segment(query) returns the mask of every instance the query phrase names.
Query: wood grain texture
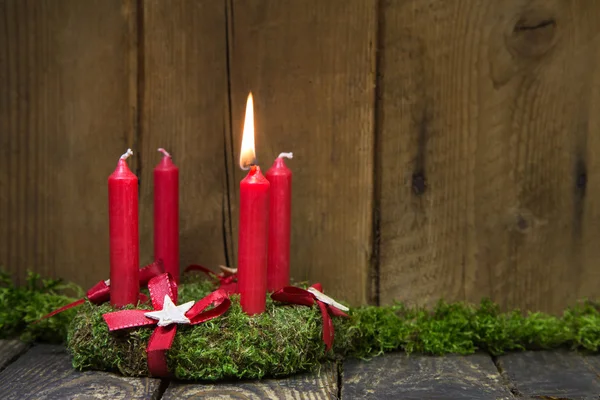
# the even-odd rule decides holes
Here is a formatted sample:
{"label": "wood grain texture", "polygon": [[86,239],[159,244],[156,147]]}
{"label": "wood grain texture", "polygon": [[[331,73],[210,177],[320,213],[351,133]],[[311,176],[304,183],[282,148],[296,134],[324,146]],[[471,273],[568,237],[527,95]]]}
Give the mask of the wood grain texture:
{"label": "wood grain texture", "polygon": [[163,157],[157,150],[161,146],[171,153],[180,173],[180,261],[183,266],[193,263],[199,263],[211,268],[227,264],[224,234],[224,218],[228,211],[225,159],[225,135],[228,117],[227,98],[227,74],[226,13],[224,1],[204,0],[179,0],[171,1],[153,0],[143,2],[143,50],[141,121],[140,138],[141,180],[140,215],[141,261],[146,262],[153,260],[153,169]]}
{"label": "wood grain texture", "polygon": [[202,384],[171,383],[164,394],[163,400],[182,399],[237,399],[284,400],[293,399],[297,400],[304,399],[316,400],[337,399],[337,366],[333,362],[321,366],[320,370],[313,373],[298,374],[284,379],[269,379],[253,381],[244,381],[232,383]]}
{"label": "wood grain texture", "polygon": [[[42,0],[38,1],[2,0],[0,4],[0,154],[0,264],[22,281],[28,268],[48,276],[65,278],[87,286],[107,278],[109,273],[107,179],[116,166],[119,157],[133,144],[135,105],[131,104],[135,83],[130,80],[135,70],[130,53],[135,51],[135,9],[133,0]],[[135,169],[135,157],[129,165]]]}
{"label": "wood grain texture", "polygon": [[0,340],[0,371],[4,369],[7,365],[27,349],[27,345],[19,340]]}
{"label": "wood grain texture", "polygon": [[0,375],[0,389],[4,400],[47,399],[154,399],[158,393],[160,380],[149,378],[126,378],[116,374],[94,371],[79,372],[72,367],[69,356],[63,346],[39,345],[34,347],[3,371]]}
{"label": "wood grain texture", "polygon": [[583,356],[582,358],[583,360],[594,373],[600,378],[600,356],[595,355],[597,356]]}
{"label": "wood grain texture", "polygon": [[368,272],[372,249],[371,243],[373,182],[373,125],[376,18],[376,0],[296,0],[242,1],[232,0],[230,10],[230,60],[232,127],[228,165],[232,175],[231,192],[233,239],[237,243],[239,183],[245,174],[238,165],[245,106],[248,93],[252,91],[254,98],[257,155],[259,164],[265,172],[280,152],[294,152],[294,160],[285,161],[293,173],[291,252],[291,279],[299,281],[321,282],[329,295],[357,304],[367,302]]}
{"label": "wood grain texture", "polygon": [[501,382],[500,376],[490,357],[485,354],[476,354],[468,356],[456,356],[434,357],[415,355],[408,356],[403,353],[392,353],[367,361],[349,360],[344,363],[342,378],[342,398],[361,399],[437,399],[513,399],[512,393]]}
{"label": "wood grain texture", "polygon": [[478,301],[488,296],[506,308],[520,307],[557,313],[580,297],[592,296],[600,281],[596,261],[598,257],[600,180],[598,164],[600,141],[593,133],[600,127],[596,110],[600,105],[598,56],[600,47],[599,4],[594,2],[508,0],[503,2],[416,0],[382,2],[380,80],[381,107],[377,118],[381,128],[378,145],[381,150],[379,172],[381,213],[380,230],[380,296],[382,304],[397,299],[431,306],[437,299]]}
{"label": "wood grain texture", "polygon": [[599,365],[600,356],[583,356],[573,352],[560,352],[541,351],[535,352],[511,353],[498,358],[497,363],[503,374],[510,384],[513,391],[521,396],[540,398],[574,399],[598,399],[600,395],[600,369],[592,365]]}

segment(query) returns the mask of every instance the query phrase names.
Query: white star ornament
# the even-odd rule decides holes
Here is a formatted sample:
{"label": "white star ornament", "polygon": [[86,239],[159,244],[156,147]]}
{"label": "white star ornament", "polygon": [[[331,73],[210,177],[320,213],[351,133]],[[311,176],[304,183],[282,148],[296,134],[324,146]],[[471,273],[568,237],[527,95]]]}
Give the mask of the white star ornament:
{"label": "white star ornament", "polygon": [[158,320],[158,326],[167,326],[173,323],[185,324],[189,324],[190,320],[185,315],[194,304],[196,302],[191,301],[178,306],[174,304],[169,296],[165,295],[163,306],[163,310],[148,312],[144,314],[146,317]]}

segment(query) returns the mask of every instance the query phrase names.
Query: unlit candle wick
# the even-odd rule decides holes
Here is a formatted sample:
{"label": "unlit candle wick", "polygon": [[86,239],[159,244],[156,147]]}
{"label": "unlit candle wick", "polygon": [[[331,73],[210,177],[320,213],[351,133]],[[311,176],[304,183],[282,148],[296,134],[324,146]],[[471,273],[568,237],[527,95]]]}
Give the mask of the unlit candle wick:
{"label": "unlit candle wick", "polygon": [[285,158],[283,157],[290,159],[294,158],[293,157],[293,153],[291,152],[288,153],[284,152],[283,153],[279,153],[281,154],[277,157],[280,158]]}
{"label": "unlit candle wick", "polygon": [[133,151],[130,149],[128,149],[126,153],[121,156],[120,159],[124,160],[128,158],[129,156],[133,155]]}
{"label": "unlit candle wick", "polygon": [[170,158],[171,158],[171,156],[166,150],[162,148],[158,148],[158,151],[162,153],[166,156]]}

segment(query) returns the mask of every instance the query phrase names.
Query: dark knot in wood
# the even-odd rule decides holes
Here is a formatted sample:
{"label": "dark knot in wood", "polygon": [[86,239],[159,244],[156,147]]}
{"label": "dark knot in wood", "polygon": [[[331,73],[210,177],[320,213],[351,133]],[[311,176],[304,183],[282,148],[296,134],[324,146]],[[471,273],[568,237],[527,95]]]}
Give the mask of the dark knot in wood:
{"label": "dark knot in wood", "polygon": [[528,24],[523,20],[519,20],[515,26],[514,31],[517,32],[542,29],[550,27],[550,28],[554,28],[557,22],[553,19],[548,20],[543,20],[538,23],[534,25]]}
{"label": "dark knot in wood", "polygon": [[583,173],[580,173],[577,178],[577,188],[584,191],[587,185],[587,175],[584,171]]}
{"label": "dark knot in wood", "polygon": [[517,218],[517,226],[519,230],[523,231],[527,229],[529,225],[529,224],[525,218],[521,215],[518,215]]}
{"label": "dark knot in wood", "polygon": [[576,165],[575,175],[575,179],[576,189],[579,198],[583,198],[585,196],[587,185],[587,167],[585,161],[581,159],[579,159]]}
{"label": "dark knot in wood", "polygon": [[511,33],[507,38],[507,44],[510,50],[525,58],[536,58],[545,54],[551,50],[556,42],[557,22],[552,12],[543,8],[541,9],[530,9],[521,14],[518,18]]}
{"label": "dark knot in wood", "polygon": [[421,195],[425,193],[427,187],[427,183],[425,178],[422,172],[419,172],[412,175],[412,186],[413,190],[416,195]]}

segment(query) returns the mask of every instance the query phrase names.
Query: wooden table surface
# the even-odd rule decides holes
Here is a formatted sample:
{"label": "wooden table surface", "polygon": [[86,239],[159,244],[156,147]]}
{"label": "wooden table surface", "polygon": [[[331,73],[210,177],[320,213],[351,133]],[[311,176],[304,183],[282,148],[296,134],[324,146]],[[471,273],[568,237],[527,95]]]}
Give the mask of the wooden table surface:
{"label": "wooden table surface", "polygon": [[316,372],[297,375],[289,378],[219,383],[189,383],[147,378],[126,378],[116,374],[96,371],[79,372],[72,368],[69,355],[62,346],[42,345],[27,346],[17,341],[0,341],[0,399],[46,399],[261,399],[479,399],[600,399],[600,355],[585,355],[564,351],[552,351],[513,353],[495,358],[483,353],[466,356],[452,356],[436,357],[395,353],[374,358],[369,361],[347,360],[342,364],[325,364]]}

